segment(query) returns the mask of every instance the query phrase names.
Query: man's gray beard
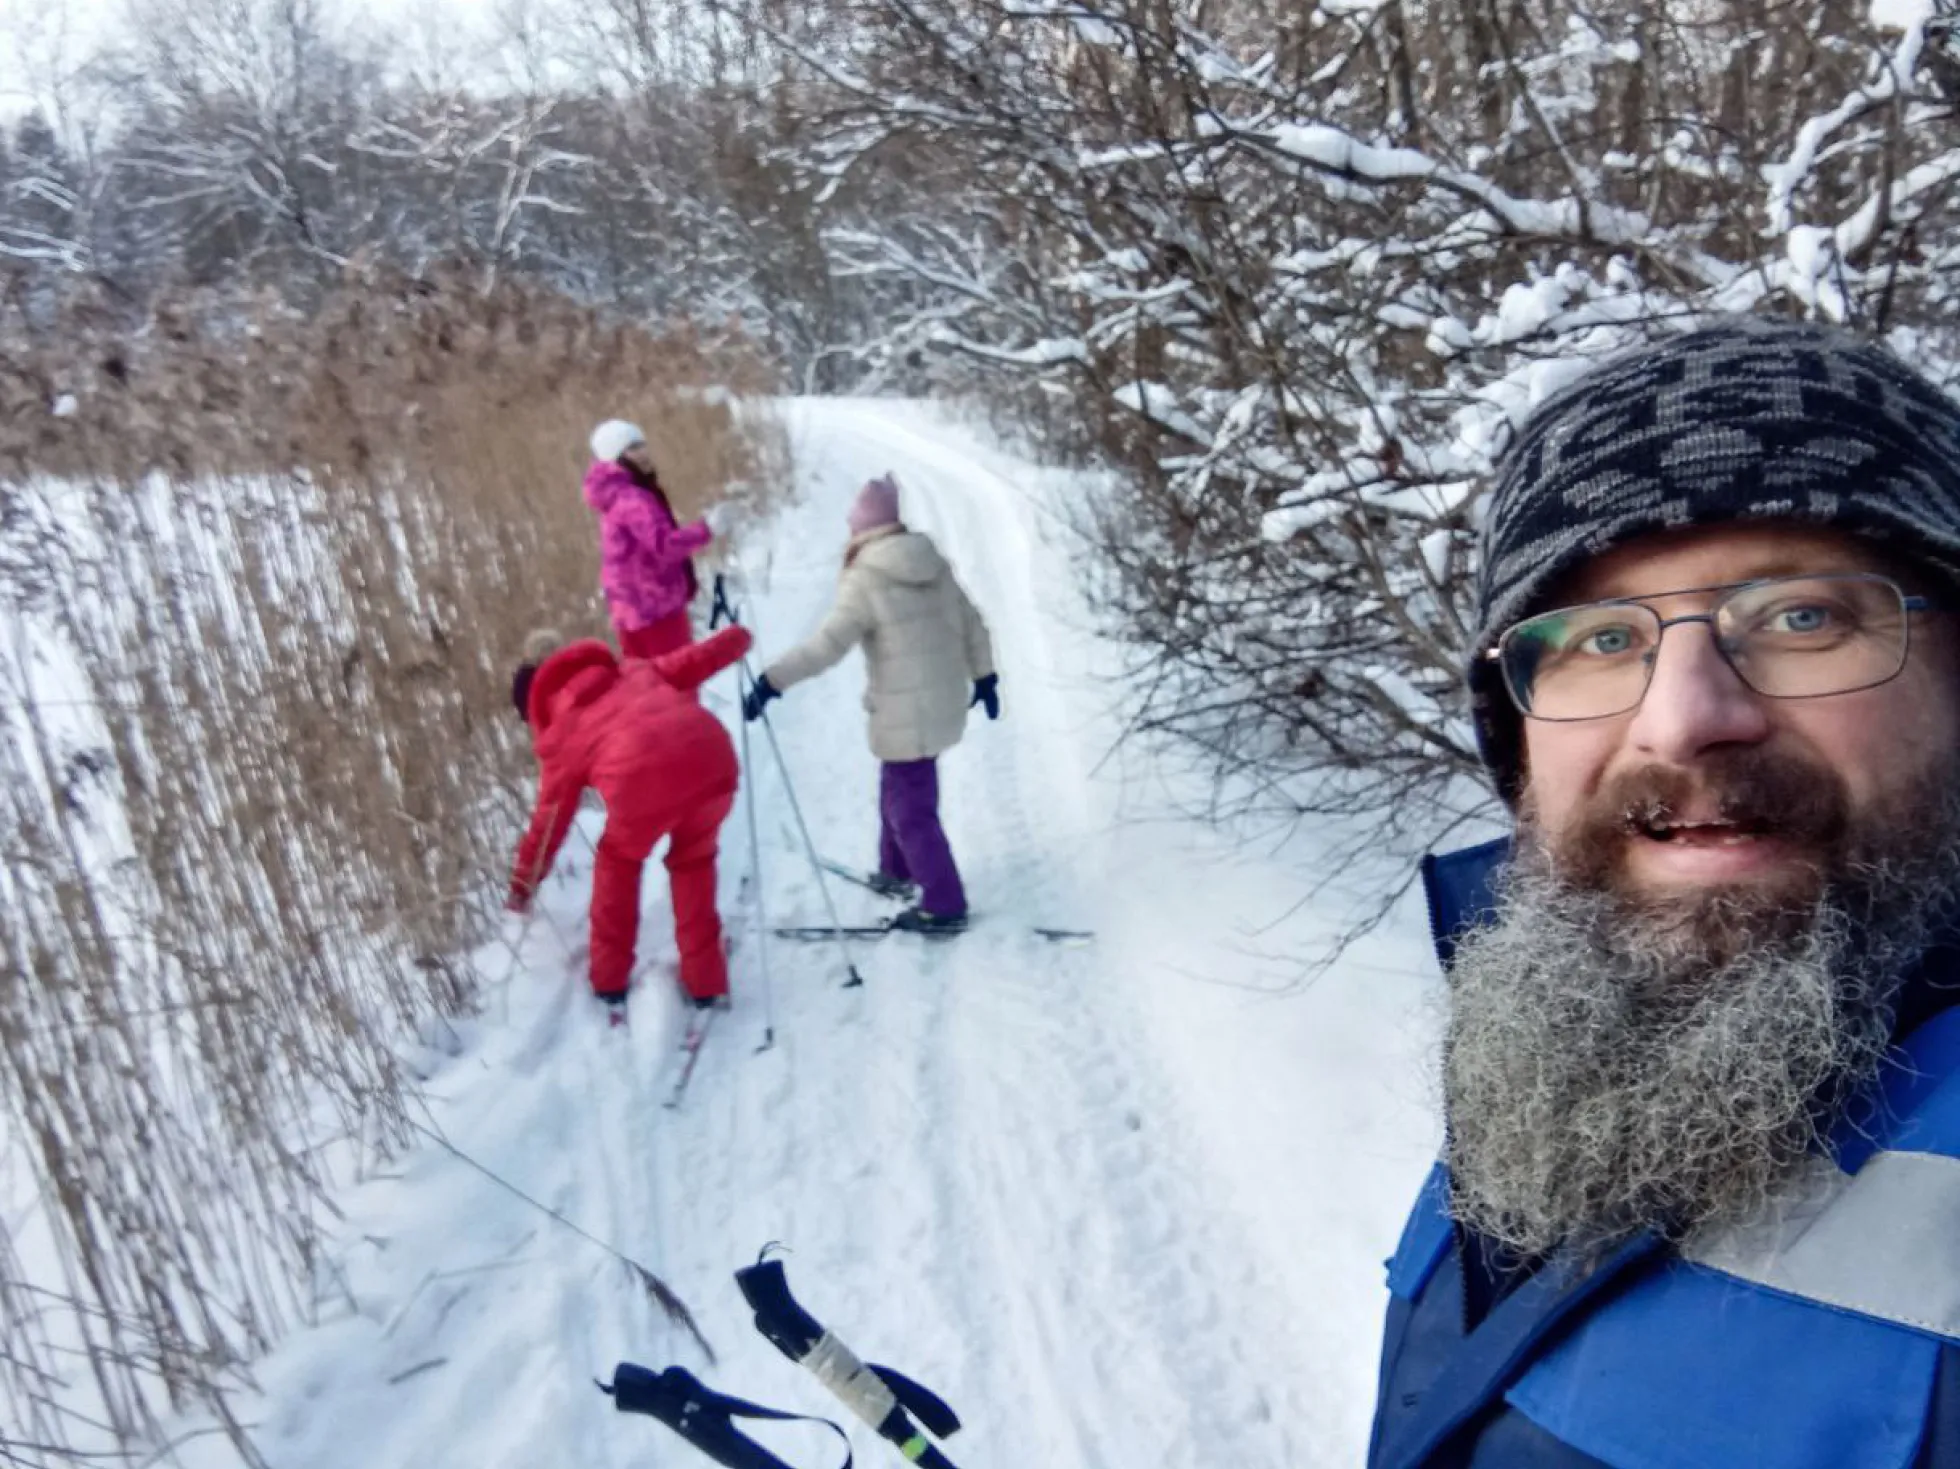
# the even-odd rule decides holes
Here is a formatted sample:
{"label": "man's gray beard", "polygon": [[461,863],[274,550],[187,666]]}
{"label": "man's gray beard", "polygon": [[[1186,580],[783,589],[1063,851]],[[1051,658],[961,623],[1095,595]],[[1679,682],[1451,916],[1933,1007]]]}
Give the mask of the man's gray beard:
{"label": "man's gray beard", "polygon": [[1960,793],[1943,777],[1904,824],[1845,860],[1820,897],[1803,907],[1751,905],[1747,896],[1699,896],[1667,906],[1569,886],[1554,875],[1541,843],[1522,832],[1495,923],[1462,941],[1451,972],[1444,1080],[1454,1215],[1468,1227],[1530,1257],[1560,1246],[1589,1257],[1645,1227],[1678,1238],[1698,1227],[1747,1218],[1761,1208],[1875,1074],[1889,1042],[1901,983],[1960,905]]}

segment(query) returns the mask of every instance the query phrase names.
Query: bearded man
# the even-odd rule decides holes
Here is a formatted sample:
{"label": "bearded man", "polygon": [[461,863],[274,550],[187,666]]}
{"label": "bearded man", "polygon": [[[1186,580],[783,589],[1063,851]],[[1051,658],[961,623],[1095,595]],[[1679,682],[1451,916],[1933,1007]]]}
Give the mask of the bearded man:
{"label": "bearded man", "polygon": [[1370,1469],[1656,1469],[1960,1467],[1960,619],[1960,407],[1880,347],[1830,328],[1738,321],[1694,332],[1607,363],[1541,405],[1507,452],[1487,508],[1470,681],[1482,757],[1516,818],[1513,838],[1424,864],[1450,1007],[1442,1064],[1447,1140],[1393,1257]]}

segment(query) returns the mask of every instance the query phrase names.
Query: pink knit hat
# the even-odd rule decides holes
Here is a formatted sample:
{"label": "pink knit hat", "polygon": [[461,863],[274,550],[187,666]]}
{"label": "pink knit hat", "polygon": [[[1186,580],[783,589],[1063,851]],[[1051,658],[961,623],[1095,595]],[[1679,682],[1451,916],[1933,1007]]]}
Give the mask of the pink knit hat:
{"label": "pink knit hat", "polygon": [[899,488],[889,470],[885,475],[869,480],[859,492],[849,512],[848,523],[851,534],[857,536],[877,527],[897,523],[899,519]]}

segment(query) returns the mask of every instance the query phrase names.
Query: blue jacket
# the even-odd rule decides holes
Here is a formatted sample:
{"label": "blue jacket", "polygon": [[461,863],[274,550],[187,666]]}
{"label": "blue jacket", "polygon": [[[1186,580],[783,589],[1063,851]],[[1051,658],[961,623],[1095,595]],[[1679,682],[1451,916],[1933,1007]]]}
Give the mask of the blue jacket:
{"label": "blue jacket", "polygon": [[[1960,1469],[1960,1006],[1960,952],[1938,951],[1902,997],[1899,1038],[1877,1094],[1856,1110],[1772,1225],[1694,1241],[1682,1252],[1649,1235],[1630,1240],[1596,1268],[1577,1273],[1553,1261],[1522,1277],[1500,1271],[1493,1244],[1465,1232],[1446,1216],[1447,1176],[1439,1164],[1424,1185],[1389,1268],[1390,1293],[1369,1469],[1716,1469]],[[1437,955],[1447,968],[1458,937],[1490,913],[1492,878],[1506,855],[1500,842],[1424,862]]]}

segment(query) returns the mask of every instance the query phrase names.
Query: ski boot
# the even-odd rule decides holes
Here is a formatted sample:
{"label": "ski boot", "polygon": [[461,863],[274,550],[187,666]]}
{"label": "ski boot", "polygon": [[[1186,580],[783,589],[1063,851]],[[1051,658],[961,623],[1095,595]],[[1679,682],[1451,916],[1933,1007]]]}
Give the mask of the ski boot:
{"label": "ski boot", "polygon": [[865,879],[865,886],[878,897],[911,902],[918,896],[919,889],[917,884],[908,879],[896,877],[881,870],[871,873]]}
{"label": "ski boot", "polygon": [[968,915],[963,912],[955,914],[933,914],[917,906],[906,908],[891,920],[890,927],[893,931],[914,933],[929,937],[951,937],[966,932],[968,925]]}

